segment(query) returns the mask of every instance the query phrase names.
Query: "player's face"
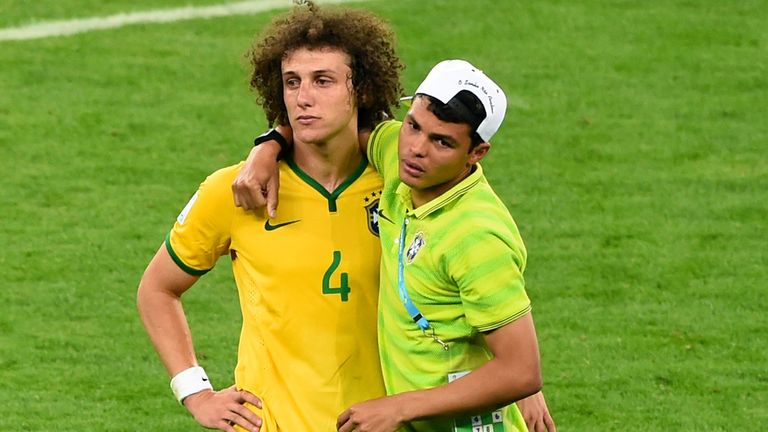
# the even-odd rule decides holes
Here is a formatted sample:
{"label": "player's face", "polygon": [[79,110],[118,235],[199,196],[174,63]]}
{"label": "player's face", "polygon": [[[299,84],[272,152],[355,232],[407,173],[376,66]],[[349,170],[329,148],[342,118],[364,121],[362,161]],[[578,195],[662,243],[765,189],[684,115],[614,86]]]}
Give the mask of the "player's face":
{"label": "player's face", "polygon": [[294,138],[298,142],[317,144],[327,143],[343,131],[357,133],[357,110],[353,95],[351,79],[350,56],[339,49],[322,49],[312,50],[301,48],[288,54],[282,61],[283,96]]}
{"label": "player's face", "polygon": [[480,160],[487,152],[490,146],[488,143],[481,143],[471,150],[470,125],[440,121],[428,108],[428,99],[418,96],[414,100],[403,122],[399,136],[399,173],[401,181],[411,187],[414,205],[421,205],[437,197],[451,188],[470,174],[472,165]]}

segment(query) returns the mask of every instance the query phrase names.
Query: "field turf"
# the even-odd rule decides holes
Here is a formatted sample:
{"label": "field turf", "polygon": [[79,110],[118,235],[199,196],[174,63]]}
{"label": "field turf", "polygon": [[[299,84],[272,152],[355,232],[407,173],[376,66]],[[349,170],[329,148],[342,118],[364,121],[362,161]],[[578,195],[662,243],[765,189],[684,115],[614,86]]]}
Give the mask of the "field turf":
{"label": "field turf", "polygon": [[[411,91],[434,63],[445,58],[467,58],[497,79],[511,100],[506,120],[484,165],[489,179],[515,216],[530,253],[526,278],[537,324],[547,399],[560,431],[759,431],[768,428],[768,299],[768,55],[768,7],[764,1],[503,1],[375,0],[357,4],[390,20],[398,35],[406,91]],[[0,42],[0,410],[0,431],[196,431],[195,421],[173,400],[164,370],[142,328],[134,305],[140,275],[183,206],[208,173],[244,158],[253,136],[266,130],[264,117],[248,90],[245,52],[254,36],[278,10],[254,15],[133,26],[66,37]],[[184,297],[200,360],[218,388],[231,384],[241,317],[227,259]],[[0,0],[0,28],[39,22],[188,5],[179,1]]]}

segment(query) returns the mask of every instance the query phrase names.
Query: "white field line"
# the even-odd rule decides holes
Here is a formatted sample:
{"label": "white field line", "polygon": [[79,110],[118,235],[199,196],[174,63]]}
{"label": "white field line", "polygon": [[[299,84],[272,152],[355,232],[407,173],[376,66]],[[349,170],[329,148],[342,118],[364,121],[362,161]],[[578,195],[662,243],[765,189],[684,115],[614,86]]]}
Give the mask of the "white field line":
{"label": "white field line", "polygon": [[[294,3],[289,0],[256,0],[200,7],[190,6],[180,8],[118,14],[107,16],[43,22],[23,26],[0,29],[0,41],[9,40],[24,40],[71,35],[90,31],[117,28],[132,24],[147,23],[163,23],[202,18],[211,18],[236,15],[247,15],[279,8],[288,8]],[[324,0],[317,3],[342,3],[350,0]]]}

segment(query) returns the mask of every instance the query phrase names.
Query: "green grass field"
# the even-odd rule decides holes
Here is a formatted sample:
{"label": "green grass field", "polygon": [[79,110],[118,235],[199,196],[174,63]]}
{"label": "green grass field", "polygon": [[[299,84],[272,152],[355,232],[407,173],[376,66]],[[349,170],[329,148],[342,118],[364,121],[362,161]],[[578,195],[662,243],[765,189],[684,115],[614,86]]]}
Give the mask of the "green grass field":
{"label": "green grass field", "polygon": [[[506,121],[485,164],[487,175],[514,214],[530,252],[526,277],[537,323],[548,402],[561,431],[758,431],[768,429],[768,362],[766,281],[768,274],[768,6],[765,1],[504,1],[374,0],[360,4],[391,21],[398,35],[406,91],[412,91],[431,65],[444,58],[463,57],[483,68],[503,85],[511,101]],[[248,90],[244,51],[273,13],[147,25],[27,41],[0,41],[0,376],[0,431],[197,431],[194,420],[173,400],[165,373],[142,328],[135,307],[135,290],[144,268],[189,197],[208,173],[244,158],[253,136],[265,130],[263,115]],[[217,386],[231,385],[241,317],[227,259],[184,297],[200,360]],[[187,1],[0,0],[0,28],[42,21],[187,5]]]}

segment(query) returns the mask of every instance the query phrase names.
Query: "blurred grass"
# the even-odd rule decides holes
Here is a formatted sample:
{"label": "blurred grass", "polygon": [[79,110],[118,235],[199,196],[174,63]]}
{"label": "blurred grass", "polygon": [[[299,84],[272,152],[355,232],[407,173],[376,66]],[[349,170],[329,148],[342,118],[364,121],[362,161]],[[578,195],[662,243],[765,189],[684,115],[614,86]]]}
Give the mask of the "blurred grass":
{"label": "blurred grass", "polygon": [[0,27],[21,26],[48,21],[87,18],[98,16],[147,11],[148,10],[182,8],[189,6],[205,6],[218,5],[224,3],[237,3],[244,0],[112,0],[108,1],[96,0],[37,1],[17,0],[0,0]]}
{"label": "blurred grass", "polygon": [[[547,398],[560,430],[759,430],[768,423],[764,292],[767,270],[768,132],[764,119],[768,106],[767,9],[764,2],[633,2],[625,1],[457,2],[396,0],[363,4],[393,23],[405,64],[404,87],[411,92],[432,65],[443,58],[466,57],[500,82],[510,98],[510,110],[485,165],[488,178],[512,210],[529,249],[528,284],[540,337]],[[144,268],[187,199],[207,173],[245,157],[252,136],[266,127],[249,91],[243,52],[271,14],[138,26],[68,37],[0,43],[0,240],[0,394],[0,430],[194,430],[194,422],[170,395],[165,373],[146,338],[135,310],[135,289]],[[230,385],[241,319],[227,259],[184,298],[199,355],[216,385]],[[0,25],[173,6],[172,2],[0,1]]]}

